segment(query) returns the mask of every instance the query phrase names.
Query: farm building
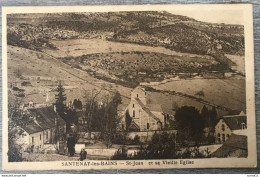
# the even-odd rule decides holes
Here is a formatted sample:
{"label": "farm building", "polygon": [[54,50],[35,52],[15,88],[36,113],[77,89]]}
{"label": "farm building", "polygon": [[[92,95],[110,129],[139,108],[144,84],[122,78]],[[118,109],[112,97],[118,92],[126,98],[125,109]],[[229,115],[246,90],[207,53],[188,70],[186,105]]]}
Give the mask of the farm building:
{"label": "farm building", "polygon": [[161,130],[165,128],[169,125],[170,118],[172,118],[173,117],[166,113],[165,114],[161,105],[162,104],[153,104],[147,103],[147,93],[145,89],[145,88],[138,86],[140,87],[135,88],[131,93],[131,99],[130,104],[126,105],[120,105],[118,106],[118,110],[119,114],[125,116],[125,118],[130,117],[131,117],[132,122],[128,125],[126,125],[127,123],[126,119],[122,119],[120,126],[122,129],[126,129],[130,131],[150,131]]}
{"label": "farm building", "polygon": [[220,118],[215,127],[215,135],[216,143],[224,143],[231,135],[232,134],[237,134],[242,135],[246,133],[247,125],[247,119],[246,115],[242,112],[238,115],[222,116],[224,117]]}

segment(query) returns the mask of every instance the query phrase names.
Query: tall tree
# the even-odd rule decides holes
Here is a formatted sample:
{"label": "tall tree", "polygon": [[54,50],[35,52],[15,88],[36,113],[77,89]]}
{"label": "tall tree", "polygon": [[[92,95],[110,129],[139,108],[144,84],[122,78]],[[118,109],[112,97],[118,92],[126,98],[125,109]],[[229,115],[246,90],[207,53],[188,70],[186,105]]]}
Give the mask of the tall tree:
{"label": "tall tree", "polygon": [[87,120],[87,126],[89,139],[91,136],[91,131],[96,130],[94,129],[98,127],[94,124],[96,123],[98,119],[97,115],[99,111],[98,110],[99,108],[97,100],[98,95],[100,94],[102,90],[98,91],[94,90],[93,91],[85,93],[86,103],[85,107],[86,109],[85,116]]}
{"label": "tall tree", "polygon": [[120,120],[120,117],[118,117],[117,108],[120,103],[121,105],[121,97],[119,93],[120,92],[115,92],[115,94],[108,96],[106,100],[105,99],[105,104],[103,104],[103,113],[104,113],[102,122],[101,135],[108,149],[112,145],[112,141],[116,131],[116,129]]}
{"label": "tall tree", "polygon": [[56,88],[57,94],[55,96],[56,101],[55,104],[57,113],[64,119],[64,117],[66,109],[65,100],[66,102],[66,97],[65,90],[61,83],[61,82],[60,80],[57,88],[57,90]]}
{"label": "tall tree", "polygon": [[210,116],[210,112],[206,106],[204,105],[202,109],[201,110],[201,115],[205,123],[205,127],[209,127]]}
{"label": "tall tree", "polygon": [[132,121],[132,119],[129,113],[129,110],[127,109],[125,117],[126,127],[126,131],[130,130],[129,129],[129,127]]}
{"label": "tall tree", "polygon": [[193,141],[197,143],[201,140],[200,139],[202,136],[204,125],[204,121],[201,116],[199,112],[195,107],[189,106],[183,106],[177,110],[175,116],[176,122],[176,126],[178,130],[178,138],[181,143],[185,143],[185,140],[189,141]]}

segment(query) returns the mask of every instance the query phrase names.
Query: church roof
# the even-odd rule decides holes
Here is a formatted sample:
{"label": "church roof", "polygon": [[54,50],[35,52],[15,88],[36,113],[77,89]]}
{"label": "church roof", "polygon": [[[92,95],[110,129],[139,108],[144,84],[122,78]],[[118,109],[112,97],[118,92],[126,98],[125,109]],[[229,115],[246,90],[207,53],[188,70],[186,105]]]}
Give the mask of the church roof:
{"label": "church roof", "polygon": [[135,98],[135,99],[145,112],[151,117],[157,121],[160,121],[160,119],[152,113],[149,109],[149,108],[146,107],[139,98]]}
{"label": "church roof", "polygon": [[162,108],[160,104],[147,104],[146,106],[150,111],[157,112],[162,112]]}
{"label": "church roof", "polygon": [[117,111],[125,111],[128,105],[129,104],[119,104],[117,108]]}

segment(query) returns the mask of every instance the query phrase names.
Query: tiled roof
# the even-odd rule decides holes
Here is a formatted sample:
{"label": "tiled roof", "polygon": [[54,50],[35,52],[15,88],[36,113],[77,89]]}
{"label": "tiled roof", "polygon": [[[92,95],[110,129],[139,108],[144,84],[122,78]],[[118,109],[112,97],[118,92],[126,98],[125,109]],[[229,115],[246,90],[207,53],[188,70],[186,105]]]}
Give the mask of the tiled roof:
{"label": "tiled roof", "polygon": [[224,116],[222,119],[224,120],[231,130],[235,130],[242,129],[242,123],[246,123],[244,124],[247,125],[247,118],[246,116],[242,116],[238,115],[239,116]]}
{"label": "tiled roof", "polygon": [[[213,157],[226,157],[230,154],[238,150],[242,150],[247,151],[247,136],[241,135],[237,135],[233,134],[226,140],[228,141],[224,142],[222,146],[214,152],[212,154]],[[243,153],[238,157],[243,157],[248,155]]]}
{"label": "tiled roof", "polygon": [[29,124],[21,126],[21,128],[27,132],[29,134],[31,134],[43,131],[43,129],[38,125],[34,122],[30,122]]}
{"label": "tiled roof", "polygon": [[50,107],[46,107],[31,109],[29,111],[36,114],[36,120],[37,122],[44,130],[49,129],[55,127],[55,118],[59,125],[64,125],[66,124],[64,120],[57,114],[51,106]]}
{"label": "tiled roof", "polygon": [[153,114],[149,109],[150,108],[148,108],[143,104],[139,98],[135,98],[135,99],[142,108],[149,116],[158,121],[160,121],[160,119]]}

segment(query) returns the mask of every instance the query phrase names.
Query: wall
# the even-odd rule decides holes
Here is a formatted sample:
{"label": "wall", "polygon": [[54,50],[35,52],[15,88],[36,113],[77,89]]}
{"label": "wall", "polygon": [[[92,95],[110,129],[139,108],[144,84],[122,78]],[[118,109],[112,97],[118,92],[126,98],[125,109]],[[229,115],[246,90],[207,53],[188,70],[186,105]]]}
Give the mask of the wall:
{"label": "wall", "polygon": [[[38,152],[37,151],[42,149],[43,147],[43,132],[36,132],[38,133],[31,134],[29,137],[29,145],[33,145],[32,144],[34,145],[34,152]],[[32,137],[34,137],[34,142],[33,144],[32,141]],[[40,138],[41,135],[41,140]]]}
{"label": "wall", "polygon": [[[218,143],[223,143],[223,135],[225,135],[225,142],[228,138],[228,136],[230,136],[232,132],[232,131],[227,125],[223,119],[220,119],[216,126],[215,127],[215,142]],[[220,139],[221,139],[219,142],[218,138],[218,134],[220,134]],[[224,125],[224,129],[225,128],[223,132],[222,127],[222,125]]]}
{"label": "wall", "polygon": [[100,156],[104,156],[109,157],[113,156],[118,149],[112,148],[108,149],[84,149],[87,151],[87,155]]}

